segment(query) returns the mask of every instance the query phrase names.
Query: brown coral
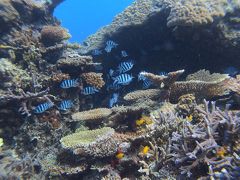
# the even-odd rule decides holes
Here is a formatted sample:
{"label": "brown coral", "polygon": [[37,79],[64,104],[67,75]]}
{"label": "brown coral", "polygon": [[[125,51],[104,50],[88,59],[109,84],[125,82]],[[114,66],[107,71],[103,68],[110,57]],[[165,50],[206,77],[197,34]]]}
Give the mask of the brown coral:
{"label": "brown coral", "polygon": [[102,76],[102,73],[88,72],[90,73],[85,73],[81,74],[81,76],[86,83],[99,89],[100,89],[105,85],[105,81],[104,83]]}
{"label": "brown coral", "polygon": [[70,38],[70,34],[68,34],[67,30],[61,27],[57,26],[52,26],[48,25],[50,26],[44,26],[41,31],[41,40],[46,46],[50,46],[62,41],[63,40]]}
{"label": "brown coral", "polygon": [[96,108],[98,109],[94,109],[86,111],[78,112],[73,114],[72,117],[72,121],[94,121],[101,120],[109,116],[112,112],[112,110],[107,108]]}
{"label": "brown coral", "polygon": [[43,122],[47,122],[47,123],[51,124],[51,125],[53,129],[57,129],[61,127],[61,120],[60,122],[61,117],[58,111],[56,110],[49,110],[48,112],[38,117],[39,121],[43,123]]}

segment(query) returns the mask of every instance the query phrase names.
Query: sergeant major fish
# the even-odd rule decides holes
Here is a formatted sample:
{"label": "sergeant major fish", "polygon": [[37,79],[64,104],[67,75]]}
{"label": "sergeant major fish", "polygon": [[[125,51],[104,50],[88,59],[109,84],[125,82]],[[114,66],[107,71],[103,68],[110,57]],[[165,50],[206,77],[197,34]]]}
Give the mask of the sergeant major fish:
{"label": "sergeant major fish", "polygon": [[118,69],[118,70],[120,74],[123,73],[124,73],[132,69],[134,65],[133,61],[131,59],[130,61],[122,62],[119,64]]}
{"label": "sergeant major fish", "polygon": [[102,53],[102,51],[98,49],[94,49],[92,52],[92,55],[97,56],[101,55]]}
{"label": "sergeant major fish", "polygon": [[128,55],[126,51],[124,50],[121,51],[121,56],[123,57],[127,57]]}
{"label": "sergeant major fish", "polygon": [[67,80],[63,80],[60,85],[61,88],[65,89],[73,87],[77,87],[79,84],[78,79],[69,79]]}
{"label": "sergeant major fish", "polygon": [[54,106],[55,105],[51,102],[48,102],[40,104],[39,105],[35,107],[34,112],[34,113],[39,114],[43,113],[44,112]]}
{"label": "sergeant major fish", "polygon": [[110,53],[112,49],[117,47],[119,45],[113,41],[110,40],[106,42],[106,46],[104,50],[108,53]]}
{"label": "sergeant major fish", "polygon": [[111,108],[118,102],[119,94],[117,93],[113,93],[113,94],[110,100],[109,101],[109,107]]}
{"label": "sergeant major fish", "polygon": [[80,92],[84,95],[89,95],[97,93],[95,92],[99,92],[99,90],[97,88],[90,86],[86,87]]}
{"label": "sergeant major fish", "polygon": [[73,102],[70,100],[63,100],[60,104],[59,109],[64,111],[71,108],[73,106]]}
{"label": "sergeant major fish", "polygon": [[122,74],[114,78],[113,77],[114,82],[113,85],[117,84],[122,85],[126,85],[130,84],[134,77],[131,75],[124,73],[126,74]]}

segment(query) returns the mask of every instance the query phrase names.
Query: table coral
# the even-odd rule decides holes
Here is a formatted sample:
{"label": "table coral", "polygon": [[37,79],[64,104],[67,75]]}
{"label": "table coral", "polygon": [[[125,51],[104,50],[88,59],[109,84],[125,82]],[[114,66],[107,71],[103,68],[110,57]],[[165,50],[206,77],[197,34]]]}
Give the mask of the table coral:
{"label": "table coral", "polygon": [[118,146],[118,142],[112,138],[115,132],[113,128],[106,127],[99,129],[82,131],[68,135],[66,136],[61,139],[61,143],[64,148],[73,150],[74,154],[82,154],[88,155],[94,157],[105,157],[113,155],[116,153]]}
{"label": "table coral", "polygon": [[101,120],[109,116],[112,112],[112,110],[107,108],[96,108],[98,109],[94,109],[86,111],[79,112],[75,113],[72,115],[72,120],[70,121],[94,121]]}

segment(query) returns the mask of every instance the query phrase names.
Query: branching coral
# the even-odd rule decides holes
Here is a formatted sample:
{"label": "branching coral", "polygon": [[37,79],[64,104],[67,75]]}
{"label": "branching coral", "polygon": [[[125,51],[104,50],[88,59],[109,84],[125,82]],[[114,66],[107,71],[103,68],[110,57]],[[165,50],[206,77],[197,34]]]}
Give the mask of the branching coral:
{"label": "branching coral", "polygon": [[81,74],[81,76],[86,83],[99,89],[100,89],[105,85],[105,81],[104,83],[102,76],[102,73],[88,72],[90,73],[85,73]]}
{"label": "branching coral", "polygon": [[[208,107],[209,103],[205,100],[205,110],[199,108],[199,112],[201,112],[204,116],[204,121],[200,123],[194,124],[188,122],[184,122],[182,129],[173,133],[171,150],[172,154],[172,158],[176,165],[179,165],[182,174],[188,174],[188,176],[195,177],[202,175],[203,176],[207,176],[208,172],[207,170],[201,174],[196,172],[199,168],[204,167],[208,167],[210,172],[217,172],[224,168],[230,176],[239,168],[239,161],[234,157],[234,153],[236,153],[232,148],[235,144],[237,139],[239,139],[240,123],[240,118],[228,111],[221,111],[220,109],[216,108],[213,102],[211,111]],[[226,147],[226,155],[223,155],[223,153],[218,154],[218,147]],[[235,176],[230,178],[236,178]]]}
{"label": "branching coral", "polygon": [[34,100],[34,99],[42,97],[47,98],[48,101],[51,101],[47,96],[49,89],[46,89],[46,90],[36,93],[26,92],[26,93],[22,90],[20,90],[19,94],[21,95],[16,95],[9,91],[9,94],[4,95],[0,97],[0,105],[3,106],[12,103],[16,103],[16,104],[21,106],[18,111],[29,116],[31,115],[28,108],[28,104]]}
{"label": "branching coral", "polygon": [[78,112],[73,114],[72,117],[72,121],[95,121],[102,120],[107,117],[112,113],[112,110],[107,108],[96,108],[98,109],[94,109],[86,111]]}
{"label": "branching coral", "polygon": [[115,133],[114,129],[108,127],[104,127],[104,128],[93,130],[79,131],[81,132],[74,133],[64,137],[61,140],[62,147],[73,150],[74,154],[79,154],[91,156],[96,157],[105,157],[113,155],[117,150],[118,146],[118,142],[114,139],[113,138],[114,133]]}

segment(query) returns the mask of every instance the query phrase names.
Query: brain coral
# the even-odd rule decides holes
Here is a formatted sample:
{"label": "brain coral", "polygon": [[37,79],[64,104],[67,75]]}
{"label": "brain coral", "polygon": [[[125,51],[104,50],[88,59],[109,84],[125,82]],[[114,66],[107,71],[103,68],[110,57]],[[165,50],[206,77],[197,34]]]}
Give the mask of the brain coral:
{"label": "brain coral", "polygon": [[105,108],[96,108],[98,109],[94,109],[86,111],[78,112],[73,114],[72,117],[73,121],[87,121],[96,120],[100,120],[107,117],[112,113],[111,109]]}
{"label": "brain coral", "polygon": [[184,26],[203,25],[208,24],[213,22],[215,17],[220,17],[225,15],[225,11],[227,3],[227,0],[214,0],[216,1],[208,0],[190,0],[182,1],[178,0],[169,1],[171,2],[171,10],[169,16],[167,20],[167,24],[169,27],[174,26],[179,26],[177,25]]}
{"label": "brain coral", "polygon": [[78,132],[68,135],[64,137],[60,140],[62,145],[64,148],[73,150],[74,154],[89,155],[87,156],[98,157],[103,157],[110,156],[116,153],[118,146],[118,141],[117,141],[113,138],[112,138],[115,132],[112,128],[108,127],[104,127],[99,129],[93,130],[87,130]]}

